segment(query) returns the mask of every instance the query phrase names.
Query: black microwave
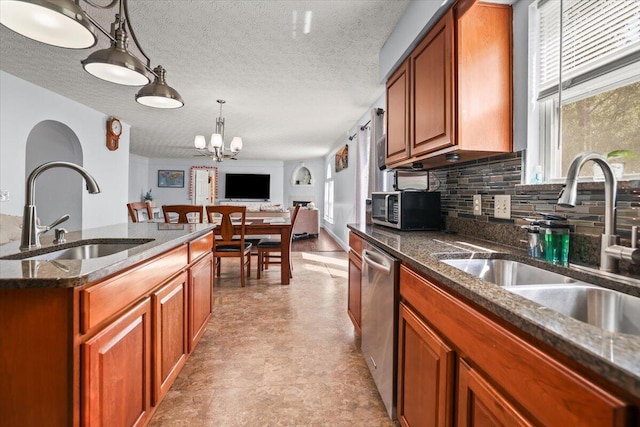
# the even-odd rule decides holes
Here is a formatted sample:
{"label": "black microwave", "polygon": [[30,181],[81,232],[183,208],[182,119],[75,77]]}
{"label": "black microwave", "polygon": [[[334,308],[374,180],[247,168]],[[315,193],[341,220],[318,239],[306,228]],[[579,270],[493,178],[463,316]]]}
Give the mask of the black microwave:
{"label": "black microwave", "polygon": [[439,192],[433,192],[418,190],[402,190],[404,191],[381,192],[372,192],[371,198],[372,202],[372,223],[378,224],[402,230],[439,230],[441,227],[441,201]]}

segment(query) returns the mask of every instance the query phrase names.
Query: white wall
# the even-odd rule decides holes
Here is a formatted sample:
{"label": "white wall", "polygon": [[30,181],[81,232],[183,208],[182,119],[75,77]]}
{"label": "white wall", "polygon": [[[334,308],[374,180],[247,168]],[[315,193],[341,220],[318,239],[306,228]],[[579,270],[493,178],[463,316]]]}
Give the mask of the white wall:
{"label": "white wall", "polygon": [[[22,216],[25,199],[25,150],[27,138],[34,126],[44,120],[53,120],[67,125],[77,136],[82,146],[85,167],[96,180],[101,188],[101,194],[90,195],[83,190],[83,228],[90,228],[127,221],[127,194],[123,189],[128,188],[130,126],[124,122],[119,150],[111,152],[106,147],[105,140],[107,115],[4,72],[0,70],[0,189],[10,191],[10,201],[0,202],[0,213]],[[39,179],[46,179],[46,171]],[[59,191],[69,191],[60,187]]]}
{"label": "white wall", "polygon": [[[332,235],[341,246],[348,251],[348,231],[347,224],[356,222],[356,170],[357,154],[356,137],[351,141],[346,138],[335,144],[330,153],[325,159],[323,171],[326,171],[327,166],[330,166],[335,180],[334,189],[334,212],[333,223],[329,223],[323,219],[323,226],[328,233]],[[348,132],[349,135],[354,135],[358,128],[365,125],[371,118],[370,108],[385,108],[385,96],[378,99],[369,109],[367,109],[356,123]],[[346,144],[350,145],[349,146],[348,168],[339,172],[335,173],[335,153]],[[323,192],[324,190],[324,178],[323,180]],[[319,214],[323,215],[323,211]]]}
{"label": "white wall", "polygon": [[129,202],[133,202],[142,201],[147,191],[151,188],[149,185],[149,158],[133,154],[130,154],[129,161],[129,176],[128,199]]}
{"label": "white wall", "polygon": [[[151,188],[154,199],[159,207],[164,204],[192,204],[189,197],[190,177],[190,170],[192,166],[212,166],[218,168],[218,191],[217,200],[224,198],[225,173],[270,174],[270,190],[271,196],[269,204],[284,204],[283,189],[283,172],[284,162],[280,161],[225,160],[224,162],[216,163],[209,159],[161,159],[153,158],[148,160],[148,167],[147,184],[142,187],[147,189]],[[158,170],[183,170],[185,174],[185,188],[158,188],[157,183]]]}
{"label": "white wall", "polygon": [[[288,161],[284,163],[284,203],[291,207],[291,199],[299,198],[304,201],[306,197],[312,197],[315,204],[321,213],[323,212],[324,198],[324,188],[325,166],[324,157],[315,159],[300,161]],[[311,172],[313,182],[312,186],[294,186],[292,183],[292,175],[295,169],[302,164]]]}

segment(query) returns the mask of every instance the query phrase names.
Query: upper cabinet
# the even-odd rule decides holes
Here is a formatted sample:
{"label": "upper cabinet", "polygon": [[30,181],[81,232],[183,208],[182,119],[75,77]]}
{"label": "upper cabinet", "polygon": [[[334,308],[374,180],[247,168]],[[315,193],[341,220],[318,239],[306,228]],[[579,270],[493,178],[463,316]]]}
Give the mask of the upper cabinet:
{"label": "upper cabinet", "polygon": [[398,167],[421,161],[424,169],[447,164],[447,154],[457,154],[461,162],[512,150],[512,18],[510,6],[479,3],[474,0],[462,0],[449,10],[429,32],[387,82],[387,167]]}

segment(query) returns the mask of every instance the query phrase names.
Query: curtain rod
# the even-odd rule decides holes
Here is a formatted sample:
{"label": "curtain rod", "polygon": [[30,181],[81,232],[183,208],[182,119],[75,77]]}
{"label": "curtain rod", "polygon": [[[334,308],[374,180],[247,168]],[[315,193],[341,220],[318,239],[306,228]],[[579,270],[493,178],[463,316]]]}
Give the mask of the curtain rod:
{"label": "curtain rod", "polygon": [[[371,120],[370,120],[360,127],[360,130],[364,130],[369,127],[370,127]],[[384,110],[382,108],[378,108],[376,111],[376,115],[379,115],[377,116],[384,114]],[[355,137],[357,133],[355,133],[347,138],[350,140],[351,142]]]}

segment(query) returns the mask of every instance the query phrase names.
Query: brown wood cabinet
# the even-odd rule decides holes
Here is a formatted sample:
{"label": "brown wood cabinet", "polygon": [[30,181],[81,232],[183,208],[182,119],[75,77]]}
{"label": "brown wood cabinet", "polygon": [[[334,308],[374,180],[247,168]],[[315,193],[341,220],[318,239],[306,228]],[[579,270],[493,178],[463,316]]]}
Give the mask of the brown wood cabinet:
{"label": "brown wood cabinet", "polygon": [[387,82],[387,166],[397,167],[420,161],[425,169],[447,164],[446,154],[458,154],[461,162],[512,150],[512,23],[510,6],[481,3],[475,0],[461,0],[440,19]]}
{"label": "brown wood cabinet", "polygon": [[386,163],[391,164],[405,160],[410,157],[410,129],[409,125],[410,113],[410,85],[409,64],[406,60],[393,74],[387,82],[386,96],[387,108],[387,116]]}
{"label": "brown wood cabinet", "polygon": [[454,144],[453,131],[453,113],[452,109],[453,95],[453,53],[452,49],[453,41],[453,12],[449,11],[434,27],[412,53],[410,57],[411,78],[411,96],[410,119],[411,127],[410,150],[411,156],[416,157],[450,146]]}
{"label": "brown wood cabinet", "polygon": [[189,308],[189,352],[193,350],[204,333],[212,312],[213,293],[213,253],[209,253],[191,266],[189,273],[189,295],[190,301]]}
{"label": "brown wood cabinet", "polygon": [[399,313],[398,358],[398,400],[397,409],[398,419],[403,427],[446,427],[452,425],[452,404],[454,385],[455,352],[431,329],[421,320],[405,305],[401,303]]}
{"label": "brown wood cabinet", "polygon": [[358,334],[361,334],[361,286],[362,264],[362,250],[363,244],[362,239],[350,232],[349,237],[349,246],[350,244],[348,271],[348,314]]}
{"label": "brown wood cabinet", "polygon": [[83,361],[82,378],[83,425],[92,426],[106,426],[110,425],[131,426],[145,425],[149,415],[150,405],[151,351],[150,300],[146,298],[128,311],[81,346],[81,352]]}
{"label": "brown wood cabinet", "polygon": [[125,426],[146,425],[188,357],[205,330],[212,308],[213,259],[211,253],[213,236],[209,233],[203,236],[142,262],[112,276],[83,286],[62,288],[0,289],[0,316],[2,331],[0,342],[0,375],[4,379],[0,390],[0,424],[10,426]]}
{"label": "brown wood cabinet", "polygon": [[[458,426],[485,425],[534,425],[555,426],[630,427],[636,425],[637,402],[624,398],[596,383],[582,373],[580,367],[557,359],[544,349],[543,345],[527,335],[516,334],[512,329],[487,316],[434,281],[402,266],[400,273],[400,289],[401,301],[412,308],[423,321],[457,354],[458,375],[455,400],[456,421]],[[442,410],[443,401],[436,401],[428,395],[435,392],[420,390],[416,384],[409,389],[405,379],[398,391],[400,402],[409,395],[418,395],[424,401],[437,406],[429,411]],[[409,324],[401,316],[401,326]]]}
{"label": "brown wood cabinet", "polygon": [[458,427],[470,426],[481,427],[516,427],[532,426],[536,425],[529,421],[512,406],[507,399],[476,371],[461,359],[459,364],[458,379],[457,422]]}
{"label": "brown wood cabinet", "polygon": [[186,360],[188,352],[188,329],[187,325],[188,301],[188,275],[185,271],[177,276],[152,294],[153,320],[154,318],[153,329],[154,363],[152,405],[157,405],[163,395],[167,392]]}

